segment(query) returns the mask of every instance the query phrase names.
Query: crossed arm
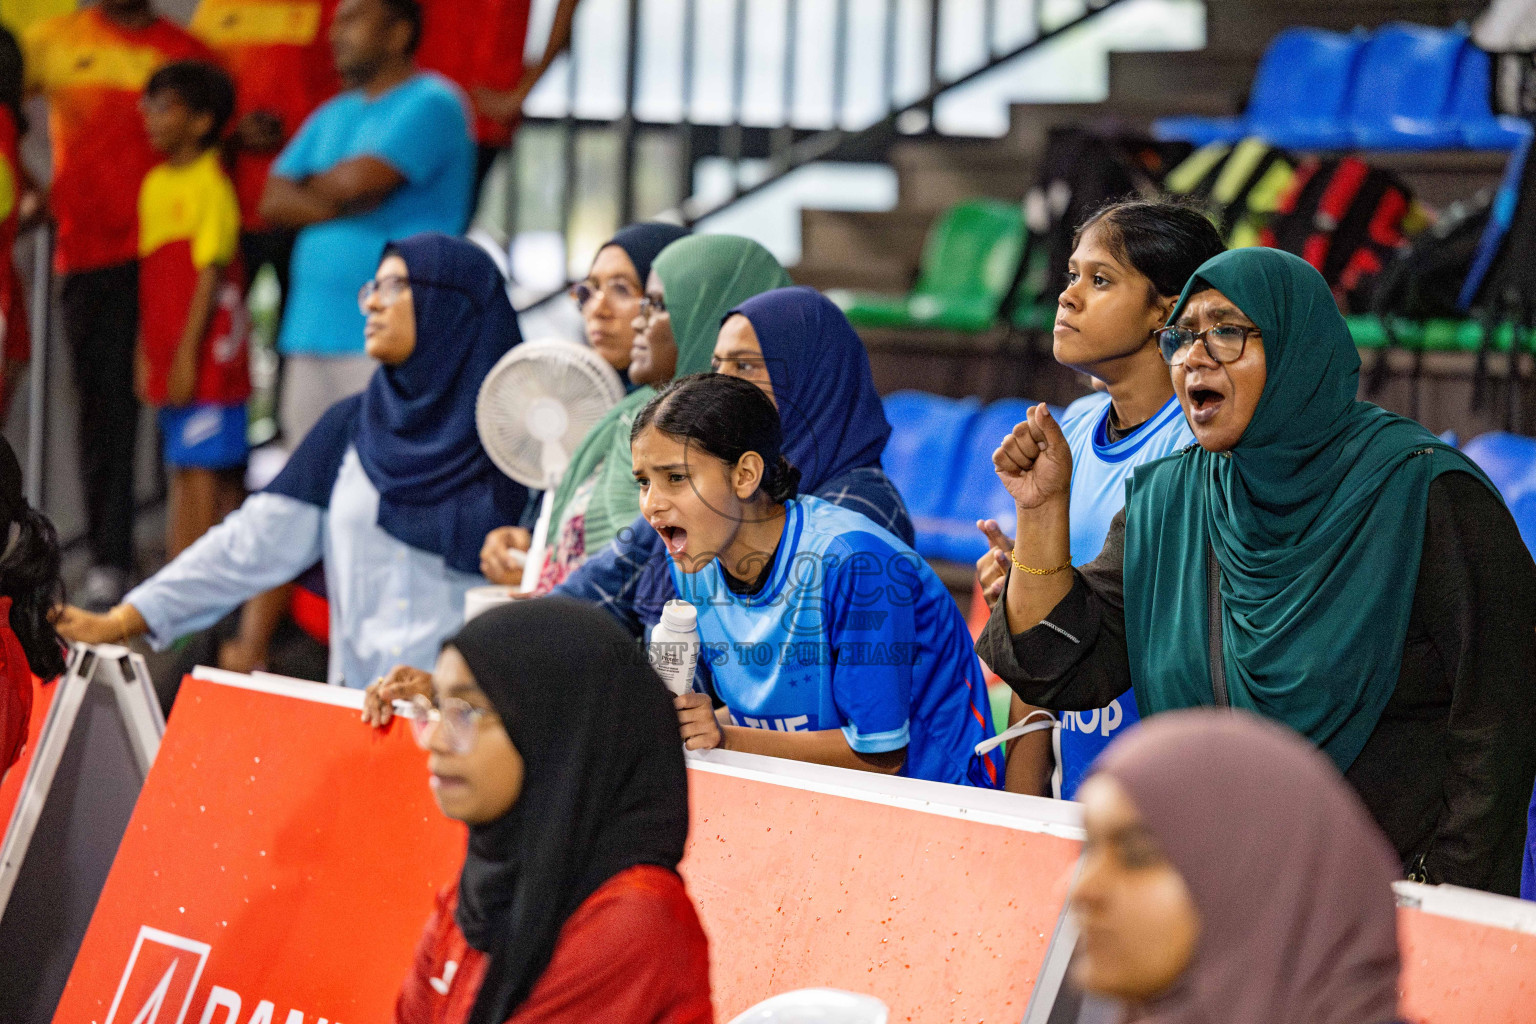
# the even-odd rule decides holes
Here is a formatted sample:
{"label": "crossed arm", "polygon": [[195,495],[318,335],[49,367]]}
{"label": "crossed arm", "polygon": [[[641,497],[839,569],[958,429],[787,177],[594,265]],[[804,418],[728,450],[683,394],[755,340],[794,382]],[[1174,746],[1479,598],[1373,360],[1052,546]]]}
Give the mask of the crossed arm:
{"label": "crossed arm", "polygon": [[264,220],[279,226],[296,228],[366,212],[381,204],[407,180],[395,167],[378,157],[365,155],[345,160],[320,173],[298,180],[274,174],[269,176],[260,204],[260,214]]}

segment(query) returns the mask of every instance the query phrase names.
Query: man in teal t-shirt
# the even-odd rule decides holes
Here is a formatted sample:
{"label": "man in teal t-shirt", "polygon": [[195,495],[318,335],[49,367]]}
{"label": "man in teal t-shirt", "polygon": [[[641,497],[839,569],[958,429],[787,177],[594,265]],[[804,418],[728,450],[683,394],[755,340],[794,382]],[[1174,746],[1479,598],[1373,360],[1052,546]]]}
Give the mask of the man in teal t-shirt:
{"label": "man in teal t-shirt", "polygon": [[475,154],[466,101],[456,87],[436,74],[418,72],[413,58],[421,33],[421,10],[416,0],[341,0],[330,35],[337,69],[349,89],[315,110],[272,166],[260,212],[271,223],[299,229],[279,345],[286,359],[279,417],[287,446],[295,446],[332,403],[363,388],[374,366],[363,354],[363,318],[358,305],[358,288],[374,275],[385,242],[426,231],[462,234],[470,214]]}

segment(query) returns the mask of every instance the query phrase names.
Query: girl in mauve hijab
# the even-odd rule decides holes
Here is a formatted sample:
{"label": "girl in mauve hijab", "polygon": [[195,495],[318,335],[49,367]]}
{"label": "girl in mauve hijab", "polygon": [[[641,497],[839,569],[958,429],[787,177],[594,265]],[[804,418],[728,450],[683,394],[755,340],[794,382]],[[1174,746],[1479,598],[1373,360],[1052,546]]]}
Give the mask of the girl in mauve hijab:
{"label": "girl in mauve hijab", "polygon": [[1397,989],[1400,966],[1392,881],[1399,875],[1394,853],[1358,798],[1329,760],[1292,731],[1248,713],[1207,709],[1165,713],[1147,720],[1110,747],[1080,791],[1087,840],[1070,903],[1082,934],[1072,963],[1076,982],[1087,991],[1123,1004],[1122,1021],[1149,1024],[1381,1024],[1398,1021]]}

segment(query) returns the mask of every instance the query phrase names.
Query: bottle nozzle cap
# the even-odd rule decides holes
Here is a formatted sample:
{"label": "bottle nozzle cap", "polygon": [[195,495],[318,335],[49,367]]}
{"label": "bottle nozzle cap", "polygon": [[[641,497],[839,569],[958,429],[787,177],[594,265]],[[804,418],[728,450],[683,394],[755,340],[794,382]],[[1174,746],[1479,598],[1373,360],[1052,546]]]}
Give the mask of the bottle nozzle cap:
{"label": "bottle nozzle cap", "polygon": [[683,632],[697,629],[697,610],[691,603],[678,599],[673,599],[666,602],[662,611],[662,624],[668,628]]}

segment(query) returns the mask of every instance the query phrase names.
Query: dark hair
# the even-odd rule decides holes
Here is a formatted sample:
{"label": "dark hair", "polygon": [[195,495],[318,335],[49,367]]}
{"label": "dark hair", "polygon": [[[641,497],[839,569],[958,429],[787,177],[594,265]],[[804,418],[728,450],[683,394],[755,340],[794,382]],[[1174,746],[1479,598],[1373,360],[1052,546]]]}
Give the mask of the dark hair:
{"label": "dark hair", "polygon": [[1116,258],[1147,277],[1154,292],[1148,300],[1179,295],[1194,272],[1207,260],[1225,251],[1226,247],[1215,227],[1201,209],[1189,202],[1176,199],[1134,200],[1113,202],[1099,209],[1079,226],[1073,238],[1074,249],[1090,228],[1099,228],[1102,242]]}
{"label": "dark hair", "polygon": [[49,616],[64,600],[59,542],[51,521],[28,504],[23,494],[20,465],[11,446],[0,437],[0,596],[12,599],[9,621],[25,653],[31,672],[46,681],[63,673],[65,663],[62,645]]}
{"label": "dark hair", "polygon": [[50,618],[54,610],[63,603],[65,595],[60,571],[61,559],[57,534],[51,520],[28,505],[14,524],[17,534],[16,545],[0,563],[0,595],[11,598],[10,626],[17,636],[33,673],[45,681],[60,675],[65,667],[63,647]]}
{"label": "dark hair", "polygon": [[724,374],[701,373],[679,378],[660,391],[636,417],[631,432],[631,443],[649,426],[671,436],[693,443],[712,456],[733,465],[747,452],[756,452],[763,460],[765,468],[759,491],[778,504],[797,495],[801,474],[782,454],[782,428],[776,407],[756,385]]}
{"label": "dark hair", "polygon": [[152,96],[164,92],[173,93],[179,101],[195,114],[209,114],[212,122],[209,132],[200,141],[204,147],[214,144],[220,137],[233,114],[235,103],[235,86],[232,79],[222,68],[204,61],[185,60],[170,63],[158,69],[150,78],[145,88],[145,96]]}
{"label": "dark hair", "polygon": [[393,18],[407,23],[412,28],[407,45],[407,54],[414,54],[419,47],[423,29],[423,13],[421,5],[417,0],[381,0],[383,7]]}
{"label": "dark hair", "polygon": [[28,120],[23,113],[24,91],[23,57],[15,36],[0,26],[0,104],[11,111],[18,137],[28,132]]}

